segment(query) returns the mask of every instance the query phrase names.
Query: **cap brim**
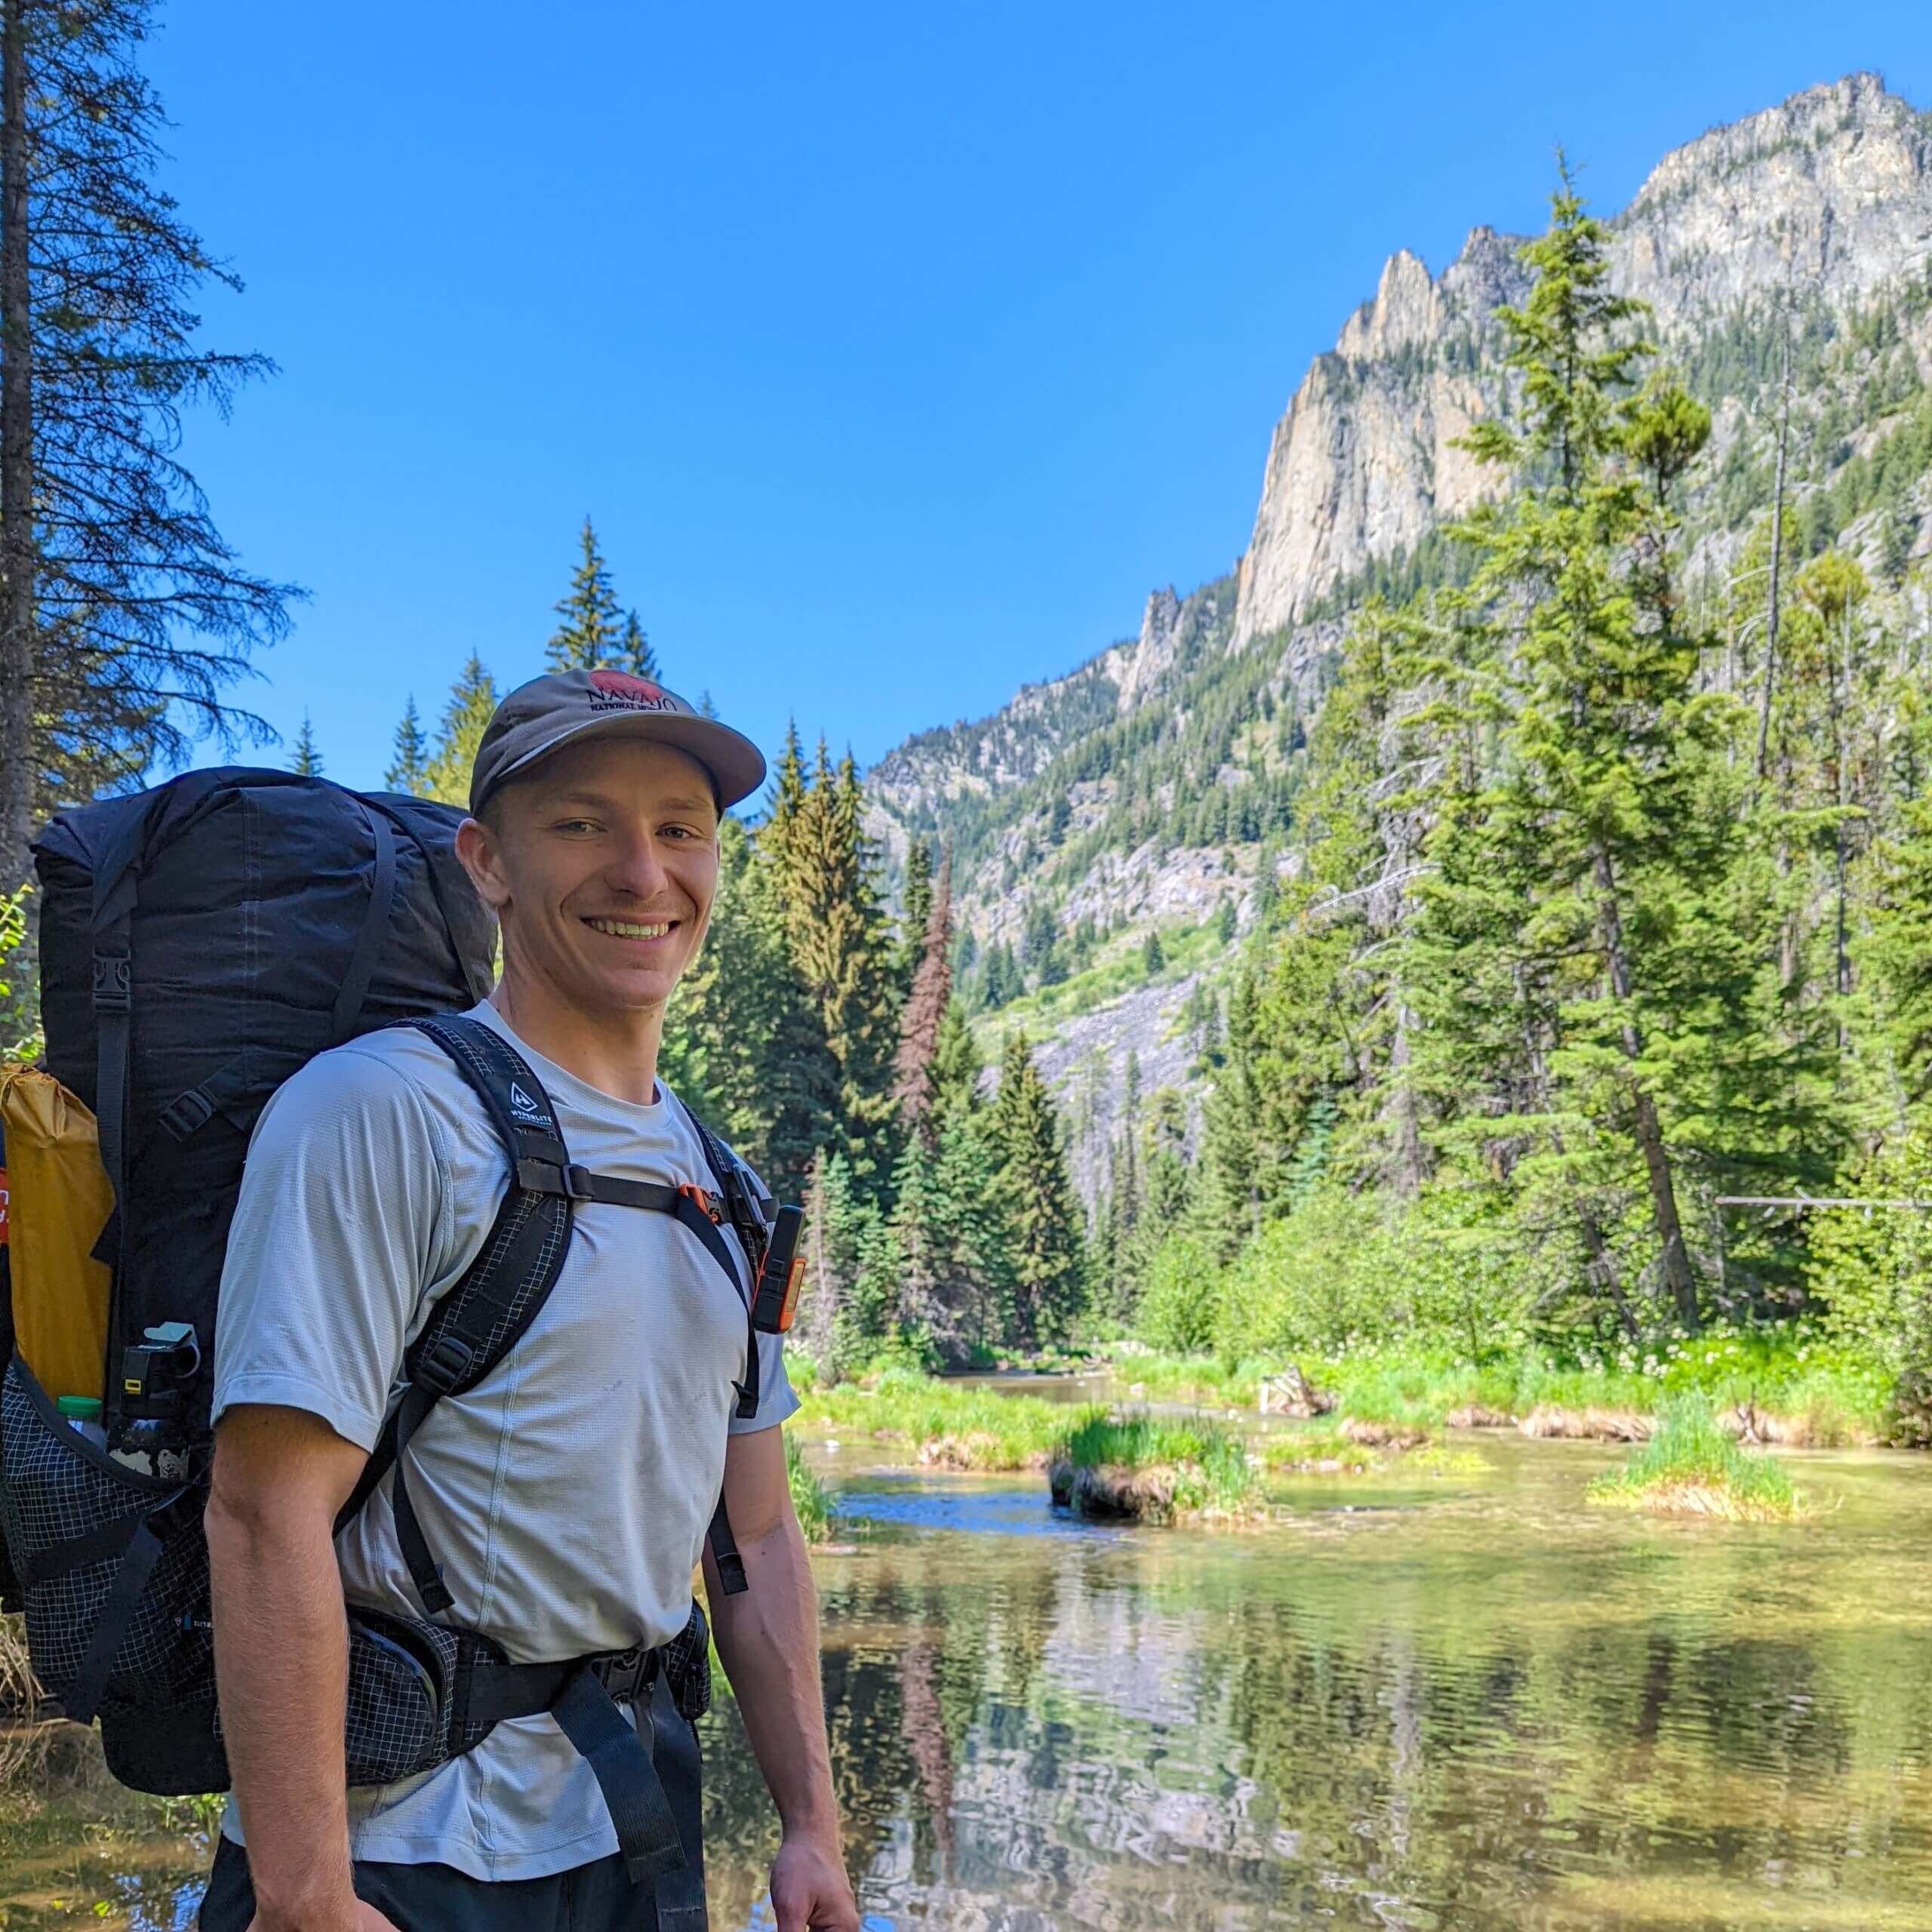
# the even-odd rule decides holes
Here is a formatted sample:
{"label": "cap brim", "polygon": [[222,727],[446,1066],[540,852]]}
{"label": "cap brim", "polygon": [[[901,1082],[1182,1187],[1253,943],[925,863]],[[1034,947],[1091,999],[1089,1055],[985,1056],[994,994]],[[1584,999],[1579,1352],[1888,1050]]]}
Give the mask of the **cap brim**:
{"label": "cap brim", "polygon": [[[768,768],[762,753],[747,737],[718,720],[679,712],[621,711],[589,718],[560,730],[494,775],[489,789],[493,791],[568,744],[595,738],[629,737],[666,745],[685,753],[704,768],[713,779],[721,810],[734,805],[755,792],[765,782]],[[483,799],[472,791],[471,810],[478,809]]]}

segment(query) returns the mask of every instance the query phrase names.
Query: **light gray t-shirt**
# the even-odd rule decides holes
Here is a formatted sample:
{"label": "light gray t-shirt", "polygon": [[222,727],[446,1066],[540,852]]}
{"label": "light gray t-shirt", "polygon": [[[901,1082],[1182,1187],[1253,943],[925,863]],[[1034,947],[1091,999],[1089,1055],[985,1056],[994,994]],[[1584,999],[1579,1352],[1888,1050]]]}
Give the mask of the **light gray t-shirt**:
{"label": "light gray t-shirt", "polygon": [[[472,1390],[440,1401],[408,1449],[411,1497],[456,1602],[448,1620],[491,1635],[518,1661],[549,1660],[669,1640],[687,1621],[691,1579],[721,1485],[727,1434],[773,1426],[796,1409],[777,1337],[759,1337],[761,1401],[755,1420],[735,1418],[734,1380],[744,1373],[745,1305],[701,1243],[667,1214],[589,1201],[577,1206],[571,1251],[546,1306],[506,1360]],[[505,1154],[481,1106],[441,1048],[414,1029],[391,1029],[318,1056],[278,1091],[255,1128],[226,1258],[215,1350],[215,1415],[235,1404],[275,1404],[318,1414],[345,1439],[371,1450],[395,1395],[405,1348],[479,1252],[509,1184]],[[502,1723],[476,1750],[412,1781],[350,1794],[352,1857],[394,1863],[441,1862],[484,1880],[543,1876],[614,1852],[617,1841],[592,1773],[547,1715]],[[533,1052],[485,1002],[472,1014],[511,1039],[548,1091],[573,1160],[595,1172],[638,1180],[714,1185],[688,1116],[663,1088],[648,1106],[614,1099]],[[337,1542],[346,1595],[352,1602],[422,1616],[395,1534],[388,1478]],[[223,1831],[242,1838],[232,1801]]]}

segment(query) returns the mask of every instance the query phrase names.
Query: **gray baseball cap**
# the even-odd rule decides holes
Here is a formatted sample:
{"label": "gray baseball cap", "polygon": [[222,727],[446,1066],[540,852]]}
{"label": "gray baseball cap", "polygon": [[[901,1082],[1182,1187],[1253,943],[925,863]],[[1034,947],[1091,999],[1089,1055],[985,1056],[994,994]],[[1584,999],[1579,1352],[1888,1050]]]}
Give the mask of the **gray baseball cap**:
{"label": "gray baseball cap", "polygon": [[472,814],[501,784],[565,745],[592,737],[629,736],[669,745],[702,764],[712,777],[721,810],[751,795],[764,783],[767,769],[763,755],[750,740],[654,681],[620,670],[601,668],[544,674],[521,685],[500,701],[484,732],[473,763],[470,798]]}

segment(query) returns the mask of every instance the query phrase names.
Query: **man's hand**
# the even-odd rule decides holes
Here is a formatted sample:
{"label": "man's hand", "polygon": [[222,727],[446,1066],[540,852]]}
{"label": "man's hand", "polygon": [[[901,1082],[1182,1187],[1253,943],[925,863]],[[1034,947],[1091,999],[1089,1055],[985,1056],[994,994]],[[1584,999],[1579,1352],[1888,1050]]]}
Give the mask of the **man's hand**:
{"label": "man's hand", "polygon": [[259,1914],[251,1922],[249,1932],[401,1932],[401,1929],[377,1908],[360,1899],[352,1900],[346,1915],[332,1924],[321,1921],[289,1921],[274,1919]]}
{"label": "man's hand", "polygon": [[855,1900],[838,1846],[805,1835],[786,1834],[771,1870],[771,1895],[779,1932],[859,1932],[859,1919]]}
{"label": "man's hand", "polygon": [[750,1582],[748,1591],[733,1596],[722,1592],[710,1549],[704,1552],[705,1574],[718,1652],[734,1687],[752,1747],[776,1802],[785,1833],[771,1871],[771,1893],[779,1932],[858,1932],[857,1906],[844,1869],[823,1709],[816,1595],[808,1557],[790,1500],[781,1429],[777,1427],[731,1436],[726,1457],[723,1494]]}

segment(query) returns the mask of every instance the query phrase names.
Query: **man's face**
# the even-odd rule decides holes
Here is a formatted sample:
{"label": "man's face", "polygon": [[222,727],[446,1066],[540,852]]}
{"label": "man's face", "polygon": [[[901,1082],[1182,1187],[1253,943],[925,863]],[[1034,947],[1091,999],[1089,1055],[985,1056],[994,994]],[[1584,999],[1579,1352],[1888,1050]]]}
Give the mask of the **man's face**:
{"label": "man's face", "polygon": [[532,974],[574,1007],[587,1013],[635,1011],[663,1005],[697,950],[712,906],[718,874],[718,814],[708,774],[684,752],[636,739],[614,736],[563,748],[501,789],[488,808],[489,826],[466,822],[457,847],[484,897],[503,920],[506,964]]}

